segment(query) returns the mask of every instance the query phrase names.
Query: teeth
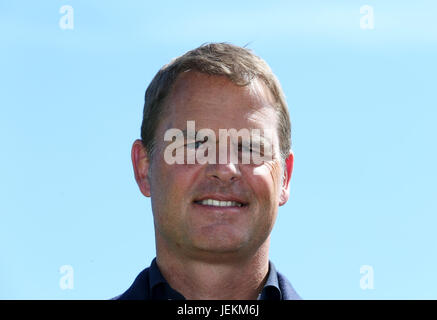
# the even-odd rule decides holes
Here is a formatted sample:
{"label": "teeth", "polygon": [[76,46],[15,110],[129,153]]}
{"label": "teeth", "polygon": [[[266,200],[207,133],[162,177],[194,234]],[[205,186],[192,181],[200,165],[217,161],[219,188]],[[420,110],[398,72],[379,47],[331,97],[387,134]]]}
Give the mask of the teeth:
{"label": "teeth", "polygon": [[242,205],[241,203],[233,201],[222,201],[211,199],[205,199],[199,202],[199,203],[203,205],[217,206],[221,207],[225,207],[234,206],[241,207]]}

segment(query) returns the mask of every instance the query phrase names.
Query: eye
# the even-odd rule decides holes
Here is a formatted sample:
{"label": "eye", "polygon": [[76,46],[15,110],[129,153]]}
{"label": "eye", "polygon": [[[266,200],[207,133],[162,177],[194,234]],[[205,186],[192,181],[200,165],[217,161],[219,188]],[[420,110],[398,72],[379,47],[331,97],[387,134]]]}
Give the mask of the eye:
{"label": "eye", "polygon": [[250,152],[254,151],[252,149],[252,144],[242,146],[244,145],[241,143],[239,143],[238,146],[238,151],[241,152]]}
{"label": "eye", "polygon": [[198,149],[203,142],[204,141],[196,141],[194,144],[195,148]]}
{"label": "eye", "polygon": [[185,145],[187,148],[194,149],[192,148],[197,149],[202,145],[200,144],[202,144],[208,140],[208,137],[205,137],[203,140],[199,140],[192,143],[189,143]]}

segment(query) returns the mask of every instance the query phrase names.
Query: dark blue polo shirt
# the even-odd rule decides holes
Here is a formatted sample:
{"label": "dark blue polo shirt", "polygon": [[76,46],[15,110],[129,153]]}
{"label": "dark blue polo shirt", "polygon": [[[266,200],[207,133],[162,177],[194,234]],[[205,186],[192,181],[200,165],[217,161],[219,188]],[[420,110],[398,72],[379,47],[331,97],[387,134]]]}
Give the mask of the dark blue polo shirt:
{"label": "dark blue polo shirt", "polygon": [[[161,273],[156,263],[156,257],[149,267],[143,270],[137,277],[129,289],[121,295],[113,298],[117,300],[185,300],[184,296],[172,288],[170,286]],[[281,274],[277,272],[272,262],[269,261],[269,270],[267,280],[257,300],[297,300],[301,299],[287,279]]]}

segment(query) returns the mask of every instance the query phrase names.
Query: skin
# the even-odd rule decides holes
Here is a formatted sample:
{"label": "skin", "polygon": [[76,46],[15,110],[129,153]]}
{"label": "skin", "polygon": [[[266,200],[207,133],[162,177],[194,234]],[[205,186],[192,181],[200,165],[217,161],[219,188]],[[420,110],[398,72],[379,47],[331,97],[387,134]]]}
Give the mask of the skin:
{"label": "skin", "polygon": [[[132,148],[132,159],[136,181],[143,195],[151,198],[154,221],[158,266],[172,288],[178,291],[188,299],[256,299],[265,282],[268,271],[268,254],[270,235],[276,219],[278,208],[286,203],[289,197],[289,185],[293,164],[293,155],[290,151],[284,170],[281,165],[276,115],[271,94],[264,84],[257,80],[244,87],[237,86],[225,77],[208,75],[191,71],[180,75],[166,101],[166,117],[161,120],[156,133],[156,151],[153,158],[149,157],[140,140],[135,141]],[[167,164],[163,157],[165,148],[170,143],[163,140],[165,130],[172,128],[186,129],[187,120],[195,120],[196,129],[210,128],[218,135],[219,129],[273,129],[273,159],[260,164],[234,164],[229,162],[225,164]],[[234,196],[248,204],[240,208],[206,207],[193,202],[204,195]]]}

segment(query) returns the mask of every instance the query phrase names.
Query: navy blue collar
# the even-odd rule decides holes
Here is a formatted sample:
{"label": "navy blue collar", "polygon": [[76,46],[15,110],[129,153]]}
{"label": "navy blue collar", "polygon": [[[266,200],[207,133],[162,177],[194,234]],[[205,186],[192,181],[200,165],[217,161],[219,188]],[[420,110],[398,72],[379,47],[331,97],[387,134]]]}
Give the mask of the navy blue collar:
{"label": "navy blue collar", "polygon": [[274,265],[270,260],[269,263],[269,267],[268,276],[265,284],[258,298],[258,300],[282,300],[282,293],[279,285],[278,276],[276,269]]}
{"label": "navy blue collar", "polygon": [[[154,258],[149,269],[149,291],[151,299],[164,300],[185,300],[184,296],[172,288],[170,286],[160,271],[158,266],[156,262],[156,258]],[[258,300],[282,300],[282,295],[278,280],[278,274],[273,263],[269,260],[269,270],[267,279],[262,291],[261,292],[258,297]]]}

